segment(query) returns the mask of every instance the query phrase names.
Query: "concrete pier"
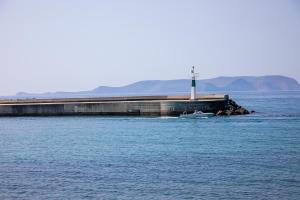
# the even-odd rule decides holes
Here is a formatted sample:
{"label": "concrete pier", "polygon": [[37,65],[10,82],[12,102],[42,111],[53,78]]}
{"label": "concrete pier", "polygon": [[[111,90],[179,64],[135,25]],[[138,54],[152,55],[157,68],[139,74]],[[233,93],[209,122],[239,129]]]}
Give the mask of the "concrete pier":
{"label": "concrete pier", "polygon": [[188,96],[142,96],[120,97],[83,98],[50,99],[31,99],[9,100],[0,100],[0,116],[49,116],[72,115],[125,115],[148,116],[178,116],[184,112],[191,113],[196,110],[206,112],[213,112],[215,113],[219,110],[224,110],[228,105],[229,95],[206,95],[204,96],[198,96],[195,100],[191,101]]}

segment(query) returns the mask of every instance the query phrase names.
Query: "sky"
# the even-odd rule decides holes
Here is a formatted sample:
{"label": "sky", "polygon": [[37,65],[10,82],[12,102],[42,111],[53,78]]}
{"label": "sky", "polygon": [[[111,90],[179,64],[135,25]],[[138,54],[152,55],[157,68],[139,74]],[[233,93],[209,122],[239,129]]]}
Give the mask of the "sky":
{"label": "sky", "polygon": [[189,78],[190,67],[194,65],[199,73],[199,79],[213,78],[218,76],[265,75],[285,75],[300,81],[300,0],[135,0],[42,0],[0,0],[0,95],[13,95],[19,91],[36,93],[62,91],[76,91],[89,90],[101,85],[112,86],[120,86],[143,80],[163,80]]}

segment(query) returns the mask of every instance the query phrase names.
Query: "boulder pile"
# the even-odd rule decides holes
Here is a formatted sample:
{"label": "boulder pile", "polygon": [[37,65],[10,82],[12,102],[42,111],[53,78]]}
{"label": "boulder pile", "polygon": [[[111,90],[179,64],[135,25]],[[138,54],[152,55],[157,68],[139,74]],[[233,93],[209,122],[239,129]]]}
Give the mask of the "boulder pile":
{"label": "boulder pile", "polygon": [[[250,114],[250,112],[246,109],[244,107],[240,106],[234,101],[231,99],[229,99],[228,105],[226,109],[224,110],[220,110],[215,114],[218,116],[224,116],[237,115],[241,115]],[[255,111],[251,111],[251,113],[253,112]]]}

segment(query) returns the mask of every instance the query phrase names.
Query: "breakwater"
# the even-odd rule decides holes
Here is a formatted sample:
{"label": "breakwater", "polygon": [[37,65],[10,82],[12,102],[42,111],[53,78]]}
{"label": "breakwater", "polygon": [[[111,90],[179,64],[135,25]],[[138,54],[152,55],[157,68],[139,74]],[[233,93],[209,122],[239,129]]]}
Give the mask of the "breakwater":
{"label": "breakwater", "polygon": [[148,116],[178,116],[184,112],[191,113],[196,110],[206,112],[212,112],[216,113],[220,110],[223,110],[227,108],[229,99],[228,95],[202,95],[204,96],[199,96],[194,100],[190,100],[188,96],[143,96],[121,97],[82,98],[49,99],[30,99],[8,100],[0,100],[0,116],[49,116],[72,115],[125,115]]}

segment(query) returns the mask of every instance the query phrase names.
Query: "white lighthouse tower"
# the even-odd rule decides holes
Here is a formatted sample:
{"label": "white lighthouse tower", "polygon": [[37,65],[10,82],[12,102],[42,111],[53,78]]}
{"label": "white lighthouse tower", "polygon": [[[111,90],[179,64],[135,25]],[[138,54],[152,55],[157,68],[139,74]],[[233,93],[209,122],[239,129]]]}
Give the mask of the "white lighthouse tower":
{"label": "white lighthouse tower", "polygon": [[191,92],[191,100],[196,100],[197,96],[196,95],[196,78],[198,75],[198,73],[195,73],[194,66],[192,66],[191,75],[192,79]]}

